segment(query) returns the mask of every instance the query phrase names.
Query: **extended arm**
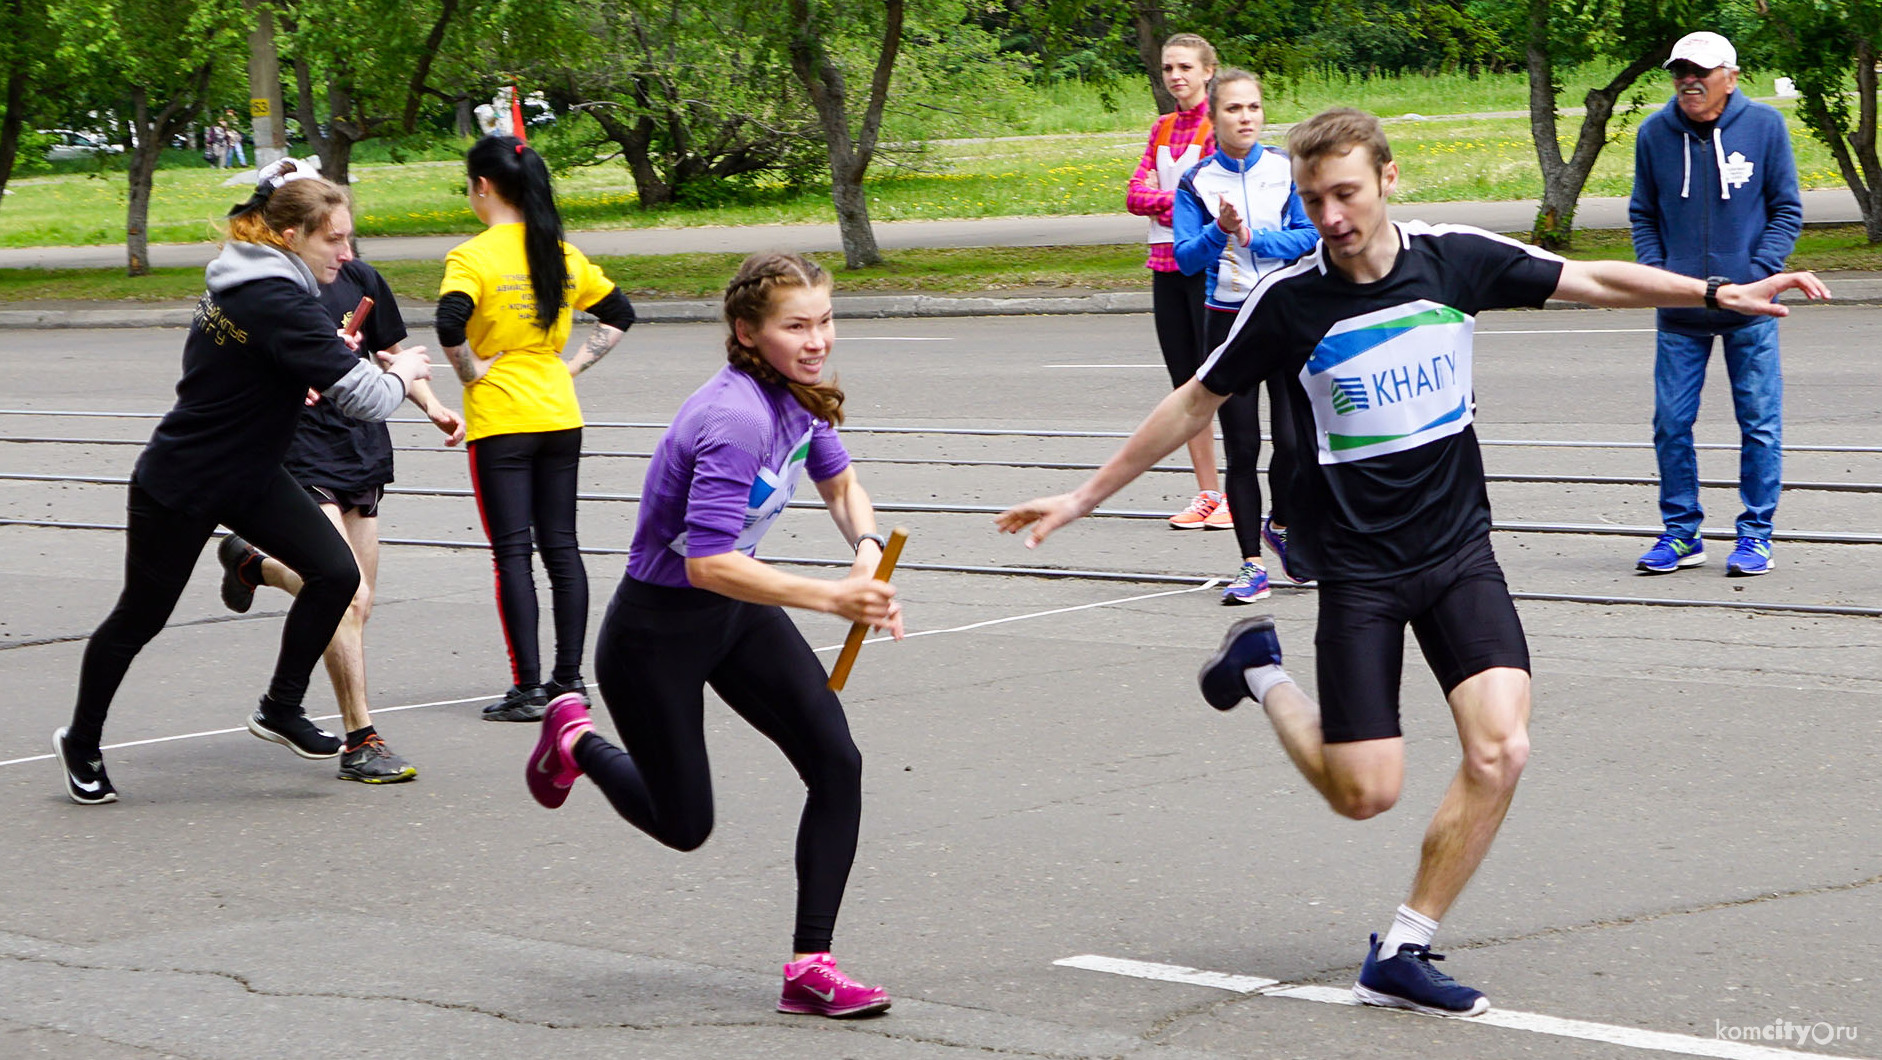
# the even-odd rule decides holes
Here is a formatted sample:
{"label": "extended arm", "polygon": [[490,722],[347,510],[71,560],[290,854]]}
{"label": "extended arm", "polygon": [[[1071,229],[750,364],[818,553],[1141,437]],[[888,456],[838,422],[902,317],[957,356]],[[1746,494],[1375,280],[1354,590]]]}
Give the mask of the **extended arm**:
{"label": "extended arm", "polygon": [[1005,533],[1016,533],[1029,526],[1033,528],[1027,539],[1027,547],[1037,547],[1051,532],[1093,511],[1102,501],[1145,472],[1207,426],[1227,396],[1214,394],[1193,377],[1162,400],[1112,457],[1084,483],[1069,493],[1039,498],[1014,507],[996,517],[996,525]]}
{"label": "extended arm", "polygon": [[[1608,261],[1566,261],[1553,297],[1604,308],[1697,307],[1705,305],[1706,281],[1632,263]],[[1810,272],[1781,273],[1750,284],[1725,284],[1716,291],[1720,307],[1747,315],[1786,316],[1790,310],[1773,300],[1784,290],[1798,289],[1811,299],[1829,299],[1829,288]]]}
{"label": "extended arm", "polygon": [[895,589],[891,583],[875,581],[868,573],[857,574],[854,565],[847,576],[835,581],[811,578],[787,573],[735,550],[708,556],[687,558],[685,562],[687,577],[692,586],[751,603],[797,608],[833,614],[853,622],[863,622],[901,637],[900,609],[894,602]]}

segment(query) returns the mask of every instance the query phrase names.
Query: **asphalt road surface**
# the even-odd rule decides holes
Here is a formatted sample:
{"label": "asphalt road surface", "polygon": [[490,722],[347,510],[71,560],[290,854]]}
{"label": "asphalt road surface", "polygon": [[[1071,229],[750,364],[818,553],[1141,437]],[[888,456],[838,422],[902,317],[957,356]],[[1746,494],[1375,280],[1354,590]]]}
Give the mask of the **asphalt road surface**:
{"label": "asphalt road surface", "polygon": [[[1882,1055],[1876,900],[1882,891],[1881,394],[1874,308],[1801,309],[1785,326],[1788,458],[1774,574],[1727,580],[1720,539],[1710,565],[1655,579],[1632,571],[1657,521],[1650,440],[1651,314],[1589,311],[1491,313],[1480,320],[1476,392],[1502,557],[1536,656],[1534,755],[1499,843],[1437,938],[1448,971],[1492,996],[1490,1018],[1442,1020],[1335,1004],[1408,887],[1421,832],[1458,759],[1452,724],[1414,648],[1403,685],[1409,779],[1397,809],[1363,824],[1337,818],[1298,777],[1253,707],[1218,715],[1195,694],[1194,670],[1234,617],[1208,583],[1234,572],[1232,534],[1171,531],[1156,520],[1194,492],[1182,467],[1151,473],[1036,552],[992,531],[989,510],[1075,484],[1126,432],[1167,389],[1146,316],[861,321],[843,325],[834,363],[850,396],[847,440],[885,521],[912,529],[899,584],[914,638],[866,647],[844,697],[866,763],[864,832],[836,940],[845,969],[896,997],[885,1017],[846,1024],[772,1012],[793,906],[792,842],[802,789],[780,753],[714,700],[708,710],[719,825],[704,849],[679,855],[631,829],[586,782],[554,813],[529,800],[520,774],[535,728],[477,720],[509,681],[464,460],[422,422],[396,424],[399,478],[380,527],[388,543],[367,644],[379,730],[421,769],[413,784],[352,785],[239,729],[270,669],[286,598],[263,594],[245,617],[223,611],[208,550],[170,625],[132,667],[105,733],[118,804],[71,805],[46,752],[68,715],[84,641],[120,588],[124,479],[175,379],[182,331],[0,332],[0,666],[10,721],[0,739],[0,1058],[489,1057],[1532,1057]],[[588,419],[582,519],[596,627],[623,568],[653,429],[723,360],[714,327],[641,326],[579,385]],[[846,550],[825,515],[791,511],[763,545],[769,557],[836,561]],[[1701,413],[1702,475],[1729,485],[1736,471],[1728,393],[1716,370]],[[1285,587],[1271,598],[1292,672],[1313,687],[1313,591]],[[1706,489],[1707,526],[1729,535],[1737,498],[1727,485]],[[841,623],[799,615],[813,647],[835,646]],[[334,709],[317,672],[309,709]]]}

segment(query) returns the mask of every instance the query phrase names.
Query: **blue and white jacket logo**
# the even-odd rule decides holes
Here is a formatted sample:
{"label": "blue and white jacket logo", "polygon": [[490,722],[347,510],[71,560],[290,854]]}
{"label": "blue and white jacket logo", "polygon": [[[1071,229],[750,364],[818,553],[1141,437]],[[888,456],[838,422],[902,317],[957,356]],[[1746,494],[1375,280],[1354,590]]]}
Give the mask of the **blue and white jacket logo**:
{"label": "blue and white jacket logo", "polygon": [[[760,540],[783,513],[794,495],[796,487],[806,467],[811,441],[816,425],[814,420],[791,448],[781,465],[777,469],[760,468],[750,490],[741,532],[734,543],[734,549],[747,555],[753,555]],[[686,555],[687,533],[683,532],[670,543],[669,548],[681,556]]]}

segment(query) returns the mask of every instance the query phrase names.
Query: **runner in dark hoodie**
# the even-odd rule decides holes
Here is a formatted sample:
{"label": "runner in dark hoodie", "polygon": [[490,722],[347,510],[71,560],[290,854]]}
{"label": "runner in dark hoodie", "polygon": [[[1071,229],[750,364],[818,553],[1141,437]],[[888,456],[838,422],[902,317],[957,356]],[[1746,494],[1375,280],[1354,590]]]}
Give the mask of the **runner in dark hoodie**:
{"label": "runner in dark hoodie", "polygon": [[99,742],[110,702],[136,654],[162,629],[214,527],[223,523],[297,572],[305,583],[288,614],[272,682],[247,724],[251,732],[308,758],[335,758],[342,742],[307,719],[301,705],[311,673],[357,589],[359,572],[346,542],[281,465],[310,387],[355,419],[383,420],[399,408],[411,383],[430,376],[423,346],[383,359],[384,369],[361,360],[339,336],[317,297],[319,283],[331,281],[350,254],[352,223],[346,192],[284,161],[264,170],[254,196],[230,213],[229,239],[206,271],[207,289],[199,302],[186,342],[176,404],[155,429],[132,474],[127,509],[126,584],[115,607],[92,636],[84,653],[73,721],[53,736],[69,797],[85,805],[117,800],[104,768]]}

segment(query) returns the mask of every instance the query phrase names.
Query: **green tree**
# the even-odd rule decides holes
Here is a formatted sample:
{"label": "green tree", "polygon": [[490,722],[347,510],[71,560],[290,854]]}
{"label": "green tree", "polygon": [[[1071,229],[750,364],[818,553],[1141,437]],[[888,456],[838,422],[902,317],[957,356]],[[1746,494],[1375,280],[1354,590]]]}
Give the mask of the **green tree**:
{"label": "green tree", "polygon": [[51,30],[44,0],[0,0],[0,69],[4,69],[4,118],[0,120],[0,204],[4,201],[5,188],[13,172],[22,138],[28,106],[28,89],[39,72],[43,56],[50,52]]}
{"label": "green tree", "polygon": [[711,195],[711,188],[733,178],[778,170],[792,177],[813,176],[821,164],[821,142],[815,117],[794,80],[789,63],[757,12],[732,5],[673,4],[651,0],[570,0],[553,26],[537,21],[528,32],[504,35],[527,50],[501,65],[521,68],[524,85],[539,88],[561,111],[587,117],[570,123],[577,131],[554,155],[557,163],[589,164],[618,155],[628,165],[642,210]]}
{"label": "green tree", "polygon": [[[1708,25],[1719,4],[1714,0],[1528,0],[1525,46],[1529,78],[1531,136],[1543,177],[1542,198],[1532,230],[1532,242],[1557,251],[1571,246],[1574,214],[1580,195],[1601,151],[1611,140],[1609,128],[1618,101],[1641,77],[1664,63],[1674,42],[1691,28]],[[1588,90],[1582,102],[1585,111],[1572,152],[1564,156],[1558,133],[1558,99],[1562,89],[1556,78],[1557,69],[1588,61],[1601,55],[1624,63],[1606,85]]]}
{"label": "green tree", "polygon": [[1830,149],[1845,182],[1857,198],[1870,244],[1882,242],[1882,165],[1877,152],[1878,96],[1877,62],[1882,59],[1882,8],[1871,0],[1770,0],[1764,7],[1771,32],[1767,36],[1779,68],[1794,79],[1802,98],[1797,112],[1812,135]]}
{"label": "green tree", "polygon": [[[823,132],[832,184],[832,195],[847,266],[853,270],[882,262],[868,214],[862,180],[875,154],[896,61],[901,48],[906,15],[905,0],[883,0],[879,11],[872,2],[838,12],[824,0],[788,0],[785,41],[794,74],[813,104]],[[858,125],[851,127],[857,117],[841,52],[835,47],[844,28],[859,29],[874,42],[872,72]]]}
{"label": "green tree", "polygon": [[[366,138],[414,130],[425,95],[435,93],[427,90],[431,72],[440,55],[467,45],[449,39],[452,31],[477,4],[477,0],[294,0],[281,6],[284,48],[290,55],[296,93],[296,115],[304,136],[320,157],[323,177],[344,186],[350,183],[350,163],[354,147]],[[318,103],[324,99],[327,119],[322,122]]]}
{"label": "green tree", "polygon": [[59,60],[108,93],[127,101],[129,131],[126,241],[129,275],[148,274],[148,215],[154,172],[164,147],[186,130],[208,99],[212,74],[219,59],[246,56],[245,19],[237,0],[61,0],[50,7],[50,17],[60,34]]}

